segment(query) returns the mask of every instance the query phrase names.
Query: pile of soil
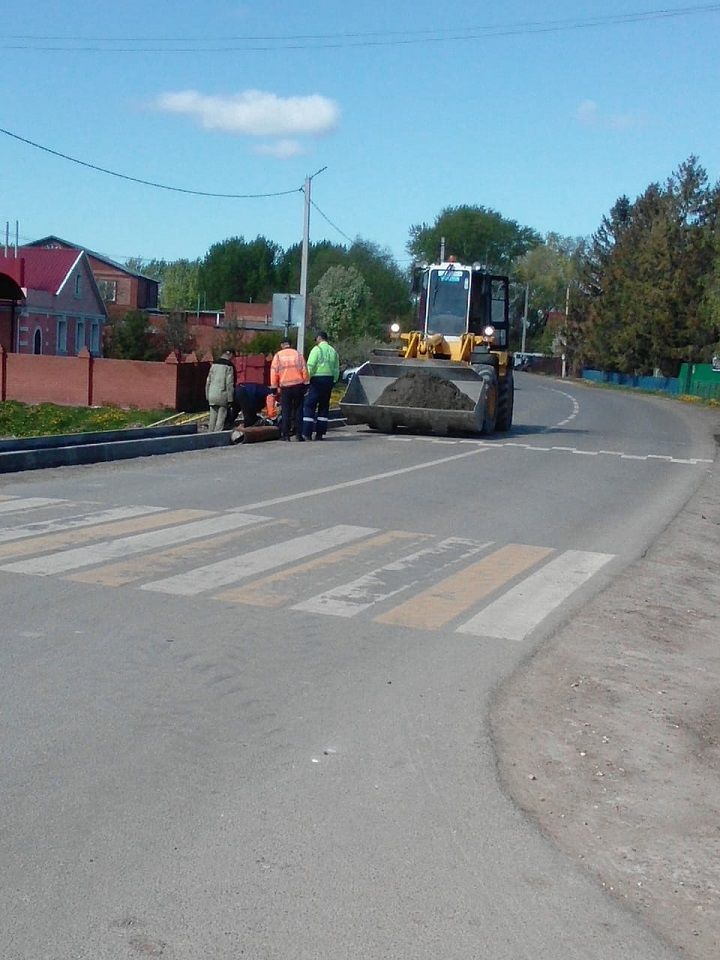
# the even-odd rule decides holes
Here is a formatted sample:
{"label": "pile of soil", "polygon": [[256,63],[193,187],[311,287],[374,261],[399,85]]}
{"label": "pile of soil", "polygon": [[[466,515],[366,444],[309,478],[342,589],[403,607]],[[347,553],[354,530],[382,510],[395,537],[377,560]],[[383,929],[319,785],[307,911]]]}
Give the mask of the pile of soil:
{"label": "pile of soil", "polygon": [[413,370],[404,373],[384,389],[377,401],[377,405],[431,409],[474,410],[475,405],[474,401],[459,390],[455,384],[447,380],[422,371]]}

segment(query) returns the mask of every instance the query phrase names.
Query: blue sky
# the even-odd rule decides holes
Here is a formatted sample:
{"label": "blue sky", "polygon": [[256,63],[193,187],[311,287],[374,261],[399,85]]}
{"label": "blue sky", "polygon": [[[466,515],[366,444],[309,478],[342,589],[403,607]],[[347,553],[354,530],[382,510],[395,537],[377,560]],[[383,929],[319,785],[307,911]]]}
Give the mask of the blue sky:
{"label": "blue sky", "polygon": [[[487,206],[544,234],[589,235],[620,194],[636,197],[652,180],[665,179],[689,154],[696,154],[714,182],[720,175],[719,70],[720,4],[694,4],[680,0],[556,0],[507,0],[503,3],[439,4],[421,0],[344,5],[332,0],[311,3],[160,0],[155,3],[40,0],[6,6],[0,29],[0,127],[48,148],[131,177],[192,190],[240,194],[292,193],[258,199],[220,199],[170,192],[115,178],[66,161],[0,133],[0,224],[28,240],[53,233],[117,259],[202,257],[212,243],[234,236],[265,236],[286,248],[302,238],[304,177],[326,167],[312,182],[311,239],[344,243],[359,236],[387,248],[404,265],[410,225],[433,220],[444,206],[467,203]],[[685,9],[681,16],[645,16],[630,22],[627,15]]]}

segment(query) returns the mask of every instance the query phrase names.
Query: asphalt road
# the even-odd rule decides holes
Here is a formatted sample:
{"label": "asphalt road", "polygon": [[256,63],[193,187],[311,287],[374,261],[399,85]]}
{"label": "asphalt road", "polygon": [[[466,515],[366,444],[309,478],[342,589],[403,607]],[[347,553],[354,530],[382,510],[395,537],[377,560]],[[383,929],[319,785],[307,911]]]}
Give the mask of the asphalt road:
{"label": "asphalt road", "polygon": [[3,619],[0,647],[0,865],[0,955],[6,960],[122,960],[152,956],[175,960],[425,958],[501,960],[663,960],[673,955],[576,865],[550,846],[499,790],[486,714],[494,689],[533,649],[645,550],[702,480],[715,448],[692,410],[675,403],[519,375],[514,431],[486,441],[383,436],[352,428],[334,431],[324,443],[272,443],[15,476],[0,482],[0,579]]}

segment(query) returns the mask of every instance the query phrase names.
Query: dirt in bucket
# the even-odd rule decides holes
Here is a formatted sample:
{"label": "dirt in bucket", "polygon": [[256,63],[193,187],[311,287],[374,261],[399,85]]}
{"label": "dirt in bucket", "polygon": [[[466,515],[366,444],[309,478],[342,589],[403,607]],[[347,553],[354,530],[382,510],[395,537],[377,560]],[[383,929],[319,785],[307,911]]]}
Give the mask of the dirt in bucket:
{"label": "dirt in bucket", "polygon": [[422,371],[412,370],[399,376],[396,380],[385,388],[376,401],[377,405],[433,409],[472,410],[476,407],[474,401],[460,390],[455,384],[450,381]]}

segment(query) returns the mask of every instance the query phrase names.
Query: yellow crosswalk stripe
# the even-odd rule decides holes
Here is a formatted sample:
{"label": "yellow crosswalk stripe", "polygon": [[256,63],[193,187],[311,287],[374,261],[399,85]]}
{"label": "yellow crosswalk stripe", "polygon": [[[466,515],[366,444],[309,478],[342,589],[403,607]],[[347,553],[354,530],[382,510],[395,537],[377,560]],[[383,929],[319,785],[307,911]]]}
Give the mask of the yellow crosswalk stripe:
{"label": "yellow crosswalk stripe", "polygon": [[552,553],[553,549],[517,544],[508,544],[480,560],[447,577],[410,599],[375,617],[375,622],[400,625],[423,629],[437,629],[467,610]]}
{"label": "yellow crosswalk stripe", "polygon": [[[293,591],[288,585],[288,581],[301,578],[311,570],[334,565],[341,561],[355,557],[371,549],[383,546],[397,540],[418,539],[425,535],[401,531],[389,531],[358,543],[354,543],[327,554],[266,576],[257,581],[216,594],[214,598],[234,603],[271,608],[287,605],[288,597]],[[283,583],[282,592],[272,593],[269,589]]]}
{"label": "yellow crosswalk stripe", "polygon": [[151,576],[155,577],[162,573],[172,571],[183,560],[199,560],[208,555],[216,555],[219,548],[226,544],[239,538],[254,535],[261,529],[281,525],[292,526],[294,521],[282,520],[272,520],[249,528],[242,528],[222,534],[218,534],[204,540],[192,541],[173,547],[131,559],[107,564],[95,568],[66,575],[63,579],[112,587],[119,586]]}
{"label": "yellow crosswalk stripe", "polygon": [[31,538],[22,541],[0,544],[0,559],[5,558],[25,556],[52,551],[98,539],[106,539],[121,535],[147,531],[212,516],[214,511],[188,509],[167,512],[136,518]]}

